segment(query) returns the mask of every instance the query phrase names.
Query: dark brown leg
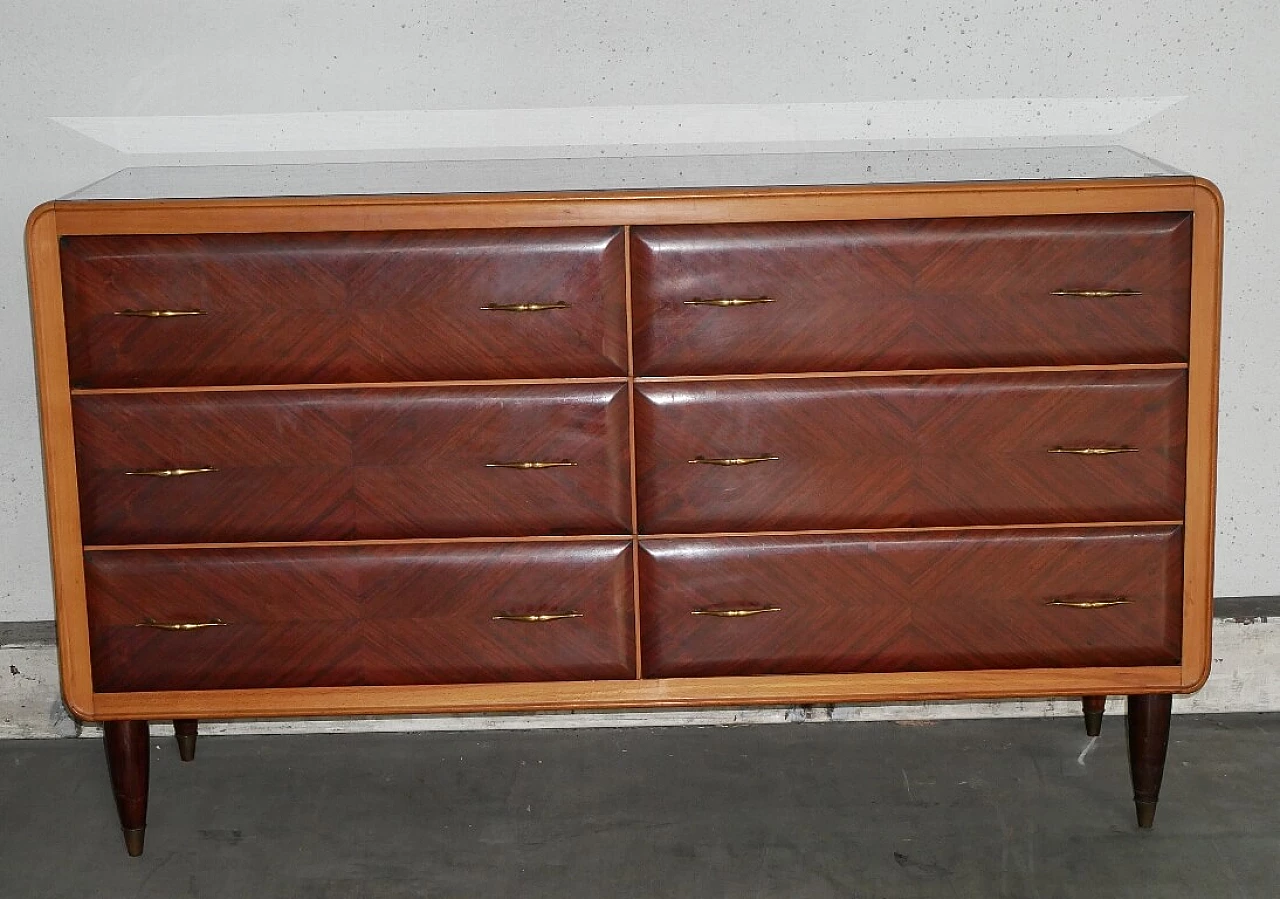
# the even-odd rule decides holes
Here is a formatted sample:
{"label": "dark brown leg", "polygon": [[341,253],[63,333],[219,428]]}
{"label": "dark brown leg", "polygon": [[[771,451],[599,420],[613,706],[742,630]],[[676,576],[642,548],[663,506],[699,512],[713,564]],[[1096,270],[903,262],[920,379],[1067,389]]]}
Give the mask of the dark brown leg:
{"label": "dark brown leg", "polygon": [[1082,700],[1083,710],[1085,720],[1086,734],[1091,737],[1099,737],[1107,696],[1084,696]]}
{"label": "dark brown leg", "polygon": [[185,762],[194,760],[196,746],[198,723],[196,719],[174,719],[173,724],[181,760]]}
{"label": "dark brown leg", "polygon": [[1132,695],[1128,697],[1127,713],[1128,750],[1138,825],[1141,829],[1152,827],[1165,765],[1171,719],[1172,697],[1169,693],[1150,695]]}
{"label": "dark brown leg", "polygon": [[125,721],[109,721],[104,723],[104,740],[110,777],[127,850],[130,856],[142,855],[146,822],[149,769],[149,734],[148,721]]}

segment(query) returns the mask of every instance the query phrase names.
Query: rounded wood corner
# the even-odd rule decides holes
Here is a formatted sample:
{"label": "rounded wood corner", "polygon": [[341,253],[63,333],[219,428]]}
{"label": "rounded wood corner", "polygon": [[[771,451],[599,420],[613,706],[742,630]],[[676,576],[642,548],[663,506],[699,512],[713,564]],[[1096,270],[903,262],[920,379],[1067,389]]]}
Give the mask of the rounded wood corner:
{"label": "rounded wood corner", "polygon": [[28,216],[26,222],[26,231],[29,235],[40,220],[46,216],[53,214],[56,210],[58,202],[54,200],[50,200],[37,205]]}
{"label": "rounded wood corner", "polygon": [[1204,687],[1211,673],[1211,653],[1206,646],[1204,656],[1192,668],[1184,664],[1183,669],[1182,683],[1177,692],[1185,694],[1189,694],[1197,692]]}
{"label": "rounded wood corner", "polygon": [[74,689],[64,682],[61,690],[63,702],[74,718],[83,721],[94,721],[99,720],[95,712],[95,706],[93,701],[94,695],[91,690],[83,694],[78,690]]}
{"label": "rounded wood corner", "polygon": [[[56,201],[47,201],[34,208],[27,218],[25,226],[25,244],[30,254],[33,243],[37,238],[37,233],[41,226],[46,220],[55,221],[56,207]],[[54,231],[56,232],[56,225]]]}
{"label": "rounded wood corner", "polygon": [[1197,176],[1192,178],[1192,187],[1198,201],[1197,208],[1202,203],[1208,202],[1221,220],[1224,210],[1224,199],[1221,191],[1215,183],[1205,178]]}

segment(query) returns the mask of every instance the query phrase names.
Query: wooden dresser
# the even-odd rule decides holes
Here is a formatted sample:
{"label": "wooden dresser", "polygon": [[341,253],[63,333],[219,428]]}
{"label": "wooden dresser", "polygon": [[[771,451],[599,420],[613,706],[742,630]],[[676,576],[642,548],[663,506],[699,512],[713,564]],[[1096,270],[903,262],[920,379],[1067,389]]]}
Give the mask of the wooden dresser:
{"label": "wooden dresser", "polygon": [[150,719],[174,719],[184,759],[193,755],[197,719],[1080,695],[1095,734],[1106,694],[1125,694],[1138,824],[1151,825],[1168,741],[1171,694],[1198,689],[1209,669],[1221,200],[1212,185],[1117,148],[1058,150],[128,170],[32,213],[28,243],[65,701],[81,719],[101,721],[128,851],[142,852]]}

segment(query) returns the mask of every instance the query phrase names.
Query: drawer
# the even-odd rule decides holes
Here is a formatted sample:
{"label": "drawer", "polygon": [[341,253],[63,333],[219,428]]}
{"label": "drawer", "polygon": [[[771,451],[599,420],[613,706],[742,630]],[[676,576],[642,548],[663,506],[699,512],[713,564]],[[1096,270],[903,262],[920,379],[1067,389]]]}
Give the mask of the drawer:
{"label": "drawer", "polygon": [[[1189,347],[1191,218],[1185,213],[1126,214],[804,223],[639,227],[632,230],[633,292],[636,372],[649,375],[888,370],[995,366],[1186,361]],[[1058,295],[1058,291],[1134,290],[1135,295],[1109,296]],[[731,306],[692,305],[693,301],[770,300]]]}
{"label": "drawer", "polygon": [[[627,359],[623,245],[620,228],[521,230],[67,237],[62,240],[62,269],[72,386],[103,387],[366,382],[626,375]],[[121,312],[195,311],[202,314],[151,318]],[[544,307],[530,311],[487,308],[529,304]]]}
{"label": "drawer", "polygon": [[665,533],[1182,519],[1184,497],[1186,374],[1180,368],[1113,372],[1038,372],[641,383],[638,387],[635,416],[639,524],[643,533]]}
{"label": "drawer", "polygon": [[646,677],[1039,668],[1178,664],[1181,638],[1182,532],[1178,527],[995,530],[787,537],[679,538],[642,541],[640,558],[642,667]]}
{"label": "drawer", "polygon": [[631,533],[627,390],[623,383],[535,386],[219,391],[79,395],[72,400],[83,534],[87,544],[382,539],[434,536],[498,536]]}
{"label": "drawer", "polygon": [[[95,551],[85,553],[93,685],[98,692],[574,680],[635,677],[632,552],[628,541],[504,543]],[[543,616],[546,620],[518,620],[523,616]]]}

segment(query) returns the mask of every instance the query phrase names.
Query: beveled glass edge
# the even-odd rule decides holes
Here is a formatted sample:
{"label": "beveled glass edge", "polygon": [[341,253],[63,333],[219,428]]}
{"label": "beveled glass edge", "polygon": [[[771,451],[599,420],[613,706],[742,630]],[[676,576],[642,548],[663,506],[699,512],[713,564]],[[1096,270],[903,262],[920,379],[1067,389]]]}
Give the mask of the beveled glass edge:
{"label": "beveled glass edge", "polygon": [[773,187],[859,186],[922,183],[965,183],[1183,177],[1186,173],[1119,145],[1075,147],[730,154],[452,160],[131,167],[121,170],[61,198],[68,202],[290,198],[333,196],[386,196],[617,192],[674,189],[745,189]]}

